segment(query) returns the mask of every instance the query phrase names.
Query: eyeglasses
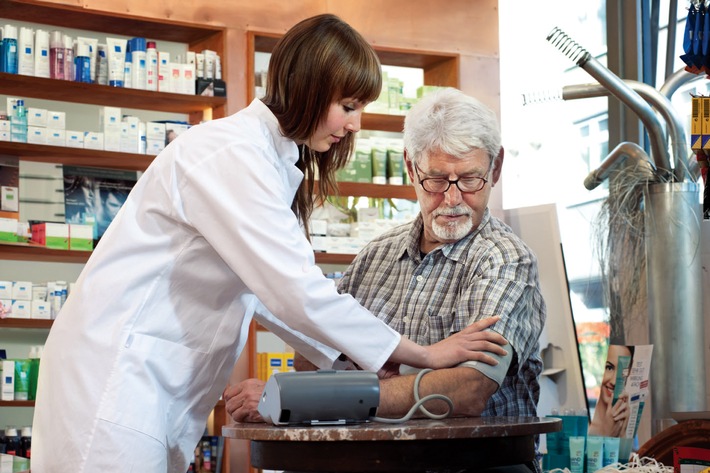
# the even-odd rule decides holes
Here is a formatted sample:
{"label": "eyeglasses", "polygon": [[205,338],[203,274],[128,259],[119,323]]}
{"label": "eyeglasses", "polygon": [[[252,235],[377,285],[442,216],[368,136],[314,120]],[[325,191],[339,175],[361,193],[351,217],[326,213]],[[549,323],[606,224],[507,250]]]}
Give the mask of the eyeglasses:
{"label": "eyeglasses", "polygon": [[419,174],[420,170],[423,174],[425,172],[419,169],[417,164],[414,164],[415,172],[420,185],[421,185],[424,190],[430,193],[443,193],[447,192],[452,184],[456,185],[459,191],[463,193],[475,193],[483,189],[483,188],[488,181],[489,180],[481,177],[463,177],[455,180],[451,180],[442,178],[426,178],[422,179]]}

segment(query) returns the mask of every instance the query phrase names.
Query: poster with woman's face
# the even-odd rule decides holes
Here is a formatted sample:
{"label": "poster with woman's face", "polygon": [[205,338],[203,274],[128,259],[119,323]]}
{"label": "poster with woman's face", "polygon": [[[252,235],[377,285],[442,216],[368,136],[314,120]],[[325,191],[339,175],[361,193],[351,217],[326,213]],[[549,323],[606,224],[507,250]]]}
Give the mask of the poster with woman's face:
{"label": "poster with woman's face", "polygon": [[592,421],[589,427],[589,435],[613,437],[633,438],[636,432],[648,390],[648,380],[652,347],[651,345],[632,346],[622,345],[610,345],[608,349],[599,398],[595,407]]}

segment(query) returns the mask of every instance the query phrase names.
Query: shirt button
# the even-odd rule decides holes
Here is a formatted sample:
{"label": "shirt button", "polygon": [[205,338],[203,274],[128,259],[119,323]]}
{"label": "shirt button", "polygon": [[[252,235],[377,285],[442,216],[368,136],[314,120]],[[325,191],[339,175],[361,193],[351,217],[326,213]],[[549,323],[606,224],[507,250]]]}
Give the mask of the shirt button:
{"label": "shirt button", "polygon": [[403,319],[403,320],[405,323],[409,323],[410,318],[407,316],[406,315]]}
{"label": "shirt button", "polygon": [[423,276],[419,275],[416,278],[417,281],[420,282],[424,279]]}

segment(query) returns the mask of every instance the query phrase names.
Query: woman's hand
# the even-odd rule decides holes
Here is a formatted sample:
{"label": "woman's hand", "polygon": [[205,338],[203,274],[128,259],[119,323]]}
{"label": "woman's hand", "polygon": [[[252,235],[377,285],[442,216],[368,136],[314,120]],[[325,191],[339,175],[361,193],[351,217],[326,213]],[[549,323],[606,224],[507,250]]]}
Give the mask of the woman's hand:
{"label": "woman's hand", "polygon": [[236,385],[228,386],[223,393],[223,398],[225,402],[225,407],[230,416],[237,422],[264,422],[264,420],[258,412],[258,406],[265,386],[265,382],[261,380],[252,378],[242,381]]}
{"label": "woman's hand", "polygon": [[613,437],[623,437],[628,423],[630,414],[629,403],[629,396],[624,391],[610,409],[607,409],[606,414],[606,423],[609,431],[609,435]]}
{"label": "woman's hand", "polygon": [[459,332],[437,343],[425,348],[428,350],[427,367],[435,369],[447,368],[466,361],[479,361],[493,366],[497,365],[497,361],[486,352],[493,353],[504,357],[508,352],[502,347],[508,343],[504,337],[493,331],[484,331],[501,318],[496,316],[483,319],[468,326]]}

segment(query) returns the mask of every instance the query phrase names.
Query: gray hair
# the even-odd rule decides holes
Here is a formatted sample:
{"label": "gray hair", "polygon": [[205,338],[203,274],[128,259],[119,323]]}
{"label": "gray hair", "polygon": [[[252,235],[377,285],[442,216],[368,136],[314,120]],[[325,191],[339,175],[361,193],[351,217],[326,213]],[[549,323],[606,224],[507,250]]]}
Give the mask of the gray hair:
{"label": "gray hair", "polygon": [[415,163],[430,152],[442,152],[460,158],[476,149],[485,149],[492,163],[501,150],[501,136],[497,117],[493,111],[476,99],[454,88],[444,88],[425,96],[407,112],[404,124],[404,146],[410,159]]}

